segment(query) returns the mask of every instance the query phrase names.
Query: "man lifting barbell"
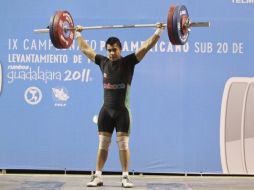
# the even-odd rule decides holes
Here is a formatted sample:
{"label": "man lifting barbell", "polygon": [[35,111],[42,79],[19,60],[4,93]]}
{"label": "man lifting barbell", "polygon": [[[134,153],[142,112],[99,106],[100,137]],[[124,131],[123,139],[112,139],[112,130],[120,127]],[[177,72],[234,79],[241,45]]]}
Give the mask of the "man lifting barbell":
{"label": "man lifting barbell", "polygon": [[113,131],[116,130],[120,161],[122,166],[122,187],[133,187],[132,183],[129,179],[128,171],[129,167],[130,152],[129,147],[129,138],[131,122],[131,114],[129,104],[129,94],[133,75],[136,64],[140,62],[148,51],[155,45],[164,29],[163,24],[157,24],[155,33],[143,43],[141,47],[136,52],[123,57],[121,55],[122,46],[118,38],[114,37],[110,37],[106,42],[105,47],[107,51],[107,57],[95,53],[95,52],[82,37],[80,32],[83,28],[77,25],[75,34],[80,50],[92,61],[99,66],[103,74],[104,99],[104,103],[100,111],[98,119],[99,143],[96,165],[96,171],[91,180],[86,186],[92,187],[104,185],[103,184],[101,175],[103,167],[107,159],[108,153],[108,148],[109,148]]}
{"label": "man lifting barbell", "polygon": [[[72,44],[75,36],[77,40],[80,50],[93,62],[99,66],[103,74],[104,99],[104,103],[100,111],[98,121],[98,126],[99,144],[96,165],[96,171],[91,180],[87,185],[90,187],[103,186],[102,175],[102,170],[108,155],[108,149],[110,145],[113,131],[116,130],[117,140],[119,151],[119,156],[122,167],[122,187],[133,187],[132,183],[129,179],[128,171],[129,167],[130,152],[129,147],[129,139],[131,120],[131,114],[129,104],[129,94],[135,65],[141,61],[149,50],[156,44],[165,27],[167,28],[169,40],[174,45],[183,45],[187,42],[189,35],[190,27],[206,27],[210,26],[210,22],[191,22],[188,13],[187,8],[183,5],[176,6],[172,5],[168,11],[167,24],[162,23],[154,24],[115,25],[111,26],[91,26],[89,27],[79,26],[74,27],[74,22],[71,15],[68,11],[57,11],[55,15],[51,17],[48,29],[37,29],[33,31],[37,33],[49,32],[53,46],[60,49],[69,48]],[[100,55],[95,52],[82,37],[80,32],[83,30],[100,29],[129,28],[142,28],[145,27],[155,27],[156,29],[155,33],[143,43],[141,47],[136,52],[123,57],[121,55],[122,46],[118,38],[114,37],[110,37],[106,42],[105,47],[107,51],[107,56]]]}

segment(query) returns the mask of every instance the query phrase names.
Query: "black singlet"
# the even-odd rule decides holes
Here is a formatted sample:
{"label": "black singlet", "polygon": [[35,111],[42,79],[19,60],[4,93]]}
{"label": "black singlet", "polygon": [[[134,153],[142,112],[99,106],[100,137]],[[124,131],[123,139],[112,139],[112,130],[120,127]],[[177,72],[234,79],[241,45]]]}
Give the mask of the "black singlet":
{"label": "black singlet", "polygon": [[100,68],[102,72],[103,77],[104,97],[104,106],[111,108],[129,107],[129,92],[132,79],[134,71],[134,68],[138,61],[135,54],[133,53],[131,54],[126,56],[116,61],[111,61],[106,57],[102,55],[97,54],[95,58],[95,63],[100,66]]}
{"label": "black singlet", "polygon": [[134,71],[134,68],[138,61],[134,53],[113,62],[106,57],[101,55],[96,55],[95,59],[95,63],[100,66],[101,71],[103,76],[104,98],[104,103],[100,111],[98,121],[98,131],[113,133],[114,127],[117,132],[125,132],[130,133],[131,123],[131,112],[129,106],[129,99],[130,87]]}

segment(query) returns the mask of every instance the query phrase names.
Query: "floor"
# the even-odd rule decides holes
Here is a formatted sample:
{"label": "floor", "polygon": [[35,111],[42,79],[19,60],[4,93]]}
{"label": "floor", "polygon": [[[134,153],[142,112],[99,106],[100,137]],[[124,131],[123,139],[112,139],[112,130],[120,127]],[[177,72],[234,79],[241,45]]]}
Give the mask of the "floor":
{"label": "floor", "polygon": [[[208,176],[154,176],[137,175],[133,176],[130,176],[135,186],[133,189],[138,190],[218,190],[254,190],[254,177],[230,177],[218,176],[214,177]],[[61,174],[57,175],[40,174],[0,174],[0,190],[82,190],[87,189],[94,190],[98,189],[103,190],[111,190],[122,189],[120,181],[120,176],[110,175],[105,175],[103,178],[104,186],[100,187],[86,187],[86,182],[90,181],[90,176],[86,175],[65,175]]]}

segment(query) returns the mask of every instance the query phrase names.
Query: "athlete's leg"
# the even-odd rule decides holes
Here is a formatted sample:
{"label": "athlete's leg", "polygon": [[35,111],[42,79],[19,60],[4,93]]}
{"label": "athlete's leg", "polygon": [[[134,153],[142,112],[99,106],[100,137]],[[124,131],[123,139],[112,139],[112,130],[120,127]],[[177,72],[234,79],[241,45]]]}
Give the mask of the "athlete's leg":
{"label": "athlete's leg", "polygon": [[108,132],[99,132],[99,145],[97,155],[96,167],[96,171],[102,171],[103,168],[108,156],[108,149],[111,142],[111,140],[112,134]]}
{"label": "athlete's leg", "polygon": [[117,132],[117,139],[119,150],[119,156],[122,168],[123,173],[124,172],[128,172],[129,170],[130,153],[129,146],[128,147],[129,143],[129,134],[126,132]]}
{"label": "athlete's leg", "polygon": [[128,188],[129,188],[133,187],[133,183],[130,181],[128,172],[129,170],[130,153],[129,144],[129,137],[131,125],[131,113],[129,109],[125,108],[121,110],[119,110],[119,114],[116,121],[117,140],[119,149],[119,154],[120,160],[122,167],[122,186]]}
{"label": "athlete's leg", "polygon": [[117,140],[119,148],[119,155],[122,167],[122,186],[126,188],[130,188],[133,187],[133,183],[130,181],[129,176],[129,172],[128,174],[129,168],[130,153],[129,148],[129,134],[126,132],[117,132]]}
{"label": "athlete's leg", "polygon": [[107,111],[104,107],[102,107],[99,115],[98,122],[99,140],[99,144],[97,153],[96,164],[96,172],[94,176],[93,175],[91,181],[87,183],[87,186],[90,187],[102,186],[103,185],[102,178],[102,170],[107,159],[108,155],[108,149],[110,145],[111,141],[112,134],[114,129],[112,119],[109,115]]}
{"label": "athlete's leg", "polygon": [[107,159],[108,154],[108,150],[111,140],[112,135],[114,128],[114,123],[112,118],[110,115],[110,114],[107,109],[103,106],[100,111],[98,119],[99,143],[97,155],[96,167],[96,171],[102,171],[104,165]]}
{"label": "athlete's leg", "polygon": [[122,167],[122,171],[124,172],[128,172],[129,166],[130,155],[129,144],[129,137],[131,125],[131,111],[126,108],[122,108],[124,109],[119,110],[118,115],[116,121],[117,140],[117,141],[119,149],[119,154],[120,160]]}

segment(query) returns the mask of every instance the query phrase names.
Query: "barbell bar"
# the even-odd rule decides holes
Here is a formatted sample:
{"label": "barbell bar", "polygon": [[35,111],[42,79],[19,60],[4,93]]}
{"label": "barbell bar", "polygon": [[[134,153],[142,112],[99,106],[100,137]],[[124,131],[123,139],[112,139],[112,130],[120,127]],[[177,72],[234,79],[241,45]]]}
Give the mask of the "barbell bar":
{"label": "barbell bar", "polygon": [[[125,28],[145,28],[152,27],[154,28],[158,25],[156,24],[136,24],[132,25],[117,25],[99,26],[81,26],[81,30],[86,30],[103,29],[108,29]],[[188,25],[190,27],[209,27],[210,25],[210,23],[208,22],[193,22]],[[34,33],[48,33],[49,31],[49,29],[47,28],[45,29],[36,29],[35,28]],[[76,27],[72,28],[62,28],[65,30],[76,30]],[[162,26],[165,27],[168,25],[164,23]]]}
{"label": "barbell bar", "polygon": [[[187,9],[184,5],[171,5],[168,13],[167,24],[163,23],[162,25],[167,29],[170,42],[174,45],[184,45],[187,41],[189,36],[190,28],[195,27],[210,27],[210,22],[193,22],[189,19],[189,15]],[[56,48],[63,49],[69,48],[72,45],[74,38],[76,27],[74,27],[74,22],[71,15],[68,11],[57,11],[54,16],[51,17],[49,26],[45,29],[34,29],[34,33],[50,33],[50,38],[53,44]],[[98,26],[80,26],[81,30],[107,29],[128,28],[142,28],[151,27],[155,28],[158,24],[134,24],[132,25],[120,25]]]}

